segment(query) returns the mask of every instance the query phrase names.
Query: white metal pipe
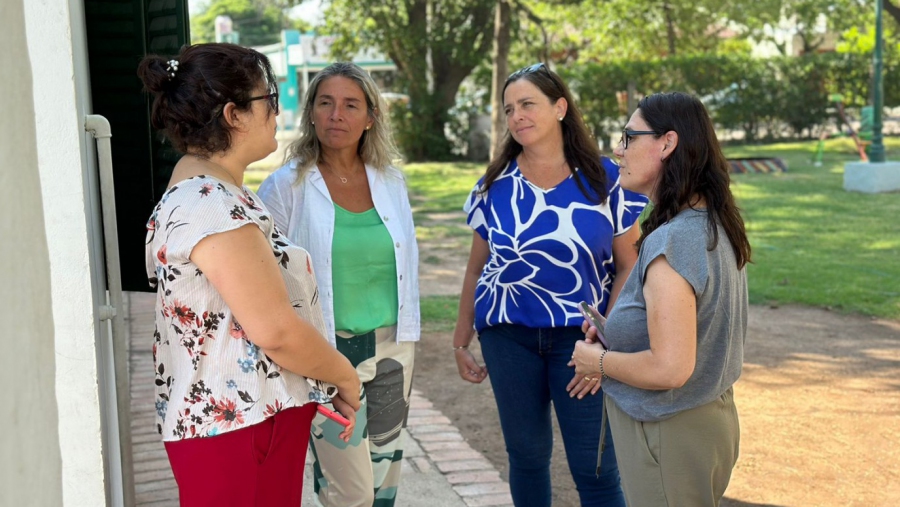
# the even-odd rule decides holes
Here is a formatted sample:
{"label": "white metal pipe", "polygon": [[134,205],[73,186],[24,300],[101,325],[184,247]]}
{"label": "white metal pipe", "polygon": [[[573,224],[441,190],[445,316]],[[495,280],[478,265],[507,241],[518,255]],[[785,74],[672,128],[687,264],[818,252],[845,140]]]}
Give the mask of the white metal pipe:
{"label": "white metal pipe", "polygon": [[96,139],[98,159],[106,267],[106,274],[109,304],[98,310],[102,320],[111,320],[113,334],[112,339],[117,408],[118,429],[124,501],[125,507],[135,506],[135,497],[130,415],[131,409],[128,346],[128,337],[124,322],[124,306],[118,245],[117,225],[113,169],[111,151],[111,128],[107,119],[100,115],[85,115],[85,129]]}

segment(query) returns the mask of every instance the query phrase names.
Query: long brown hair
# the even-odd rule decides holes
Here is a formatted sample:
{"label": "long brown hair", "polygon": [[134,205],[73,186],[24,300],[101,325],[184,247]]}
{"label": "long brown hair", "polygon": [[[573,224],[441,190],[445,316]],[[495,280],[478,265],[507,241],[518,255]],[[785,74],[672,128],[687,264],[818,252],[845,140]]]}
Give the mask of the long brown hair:
{"label": "long brown hair", "polygon": [[739,269],[744,267],[751,259],[751,247],[746,235],[745,226],[730,188],[729,164],[723,154],[707,111],[703,104],[694,96],[680,92],[654,94],[643,98],[638,105],[639,112],[650,128],[660,136],[670,131],[678,133],[678,144],[670,156],[664,160],[659,179],[656,185],[654,206],[642,225],[642,235],[638,245],[653,231],[673,218],[697,196],[701,196],[706,200],[708,225],[712,234],[712,241],[707,249],[713,250],[718,243],[718,230],[715,223],[721,224],[733,248]]}
{"label": "long brown hair", "polygon": [[[569,89],[559,76],[541,63],[521,69],[510,75],[505,82],[502,95],[511,83],[524,78],[537,87],[548,99],[551,103],[556,103],[560,98],[564,98],[568,105],[566,113],[561,123],[563,138],[564,156],[578,186],[588,199],[601,203],[607,199],[607,182],[606,173],[601,162],[601,154],[597,143],[591,135]],[[507,131],[497,154],[487,168],[482,186],[481,192],[485,193],[510,162],[523,152],[523,148]],[[575,168],[579,169],[595,194],[591,195],[584,186],[581,179],[576,175]]]}

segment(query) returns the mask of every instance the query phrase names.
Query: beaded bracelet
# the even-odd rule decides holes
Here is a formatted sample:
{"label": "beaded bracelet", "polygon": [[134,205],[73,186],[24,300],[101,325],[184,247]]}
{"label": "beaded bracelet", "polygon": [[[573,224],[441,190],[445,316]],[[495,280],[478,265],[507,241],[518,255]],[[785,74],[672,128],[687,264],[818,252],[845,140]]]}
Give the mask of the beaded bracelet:
{"label": "beaded bracelet", "polygon": [[599,369],[601,374],[601,378],[605,380],[609,378],[607,374],[606,374],[604,370],[603,361],[605,356],[608,351],[608,349],[604,349],[601,354],[601,355],[599,359]]}
{"label": "beaded bracelet", "polygon": [[459,346],[454,346],[453,349],[454,351],[463,350],[467,350],[469,346],[470,345],[463,345]]}

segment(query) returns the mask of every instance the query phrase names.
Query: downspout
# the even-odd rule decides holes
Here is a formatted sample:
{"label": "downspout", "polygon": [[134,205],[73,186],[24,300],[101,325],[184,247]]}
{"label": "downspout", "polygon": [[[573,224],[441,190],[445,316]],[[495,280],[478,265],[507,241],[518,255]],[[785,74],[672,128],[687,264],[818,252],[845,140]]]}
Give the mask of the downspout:
{"label": "downspout", "polygon": [[117,408],[118,431],[124,503],[124,507],[133,507],[135,503],[135,496],[130,417],[130,384],[128,362],[128,339],[124,322],[124,306],[118,245],[114,182],[110,140],[111,130],[108,120],[100,115],[85,115],[85,130],[95,138],[97,146],[106,269],[108,304],[100,306],[98,313],[101,321],[112,321],[112,340]]}

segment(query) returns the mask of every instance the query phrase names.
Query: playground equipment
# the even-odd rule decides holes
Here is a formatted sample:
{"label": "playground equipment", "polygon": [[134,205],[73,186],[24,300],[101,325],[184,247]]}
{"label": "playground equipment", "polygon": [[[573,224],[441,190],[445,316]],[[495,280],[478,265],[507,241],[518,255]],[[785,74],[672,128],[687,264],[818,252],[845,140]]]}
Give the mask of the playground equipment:
{"label": "playground equipment", "polygon": [[786,172],[787,166],[783,159],[772,157],[755,157],[751,158],[744,158],[728,159],[731,173],[769,173]]}
{"label": "playground equipment", "polygon": [[[840,94],[831,94],[829,97],[829,102],[834,102],[838,116],[838,132],[830,135],[827,129],[823,128],[813,159],[814,166],[821,166],[824,154],[825,140],[834,137],[847,136],[853,139],[862,162],[868,162],[868,156],[866,152],[866,147],[871,143],[873,119],[873,110],[871,106],[866,106],[861,109],[860,127],[859,132],[854,130],[845,112],[843,104],[843,96]],[[841,131],[841,127],[845,123],[847,127],[847,132]]]}

